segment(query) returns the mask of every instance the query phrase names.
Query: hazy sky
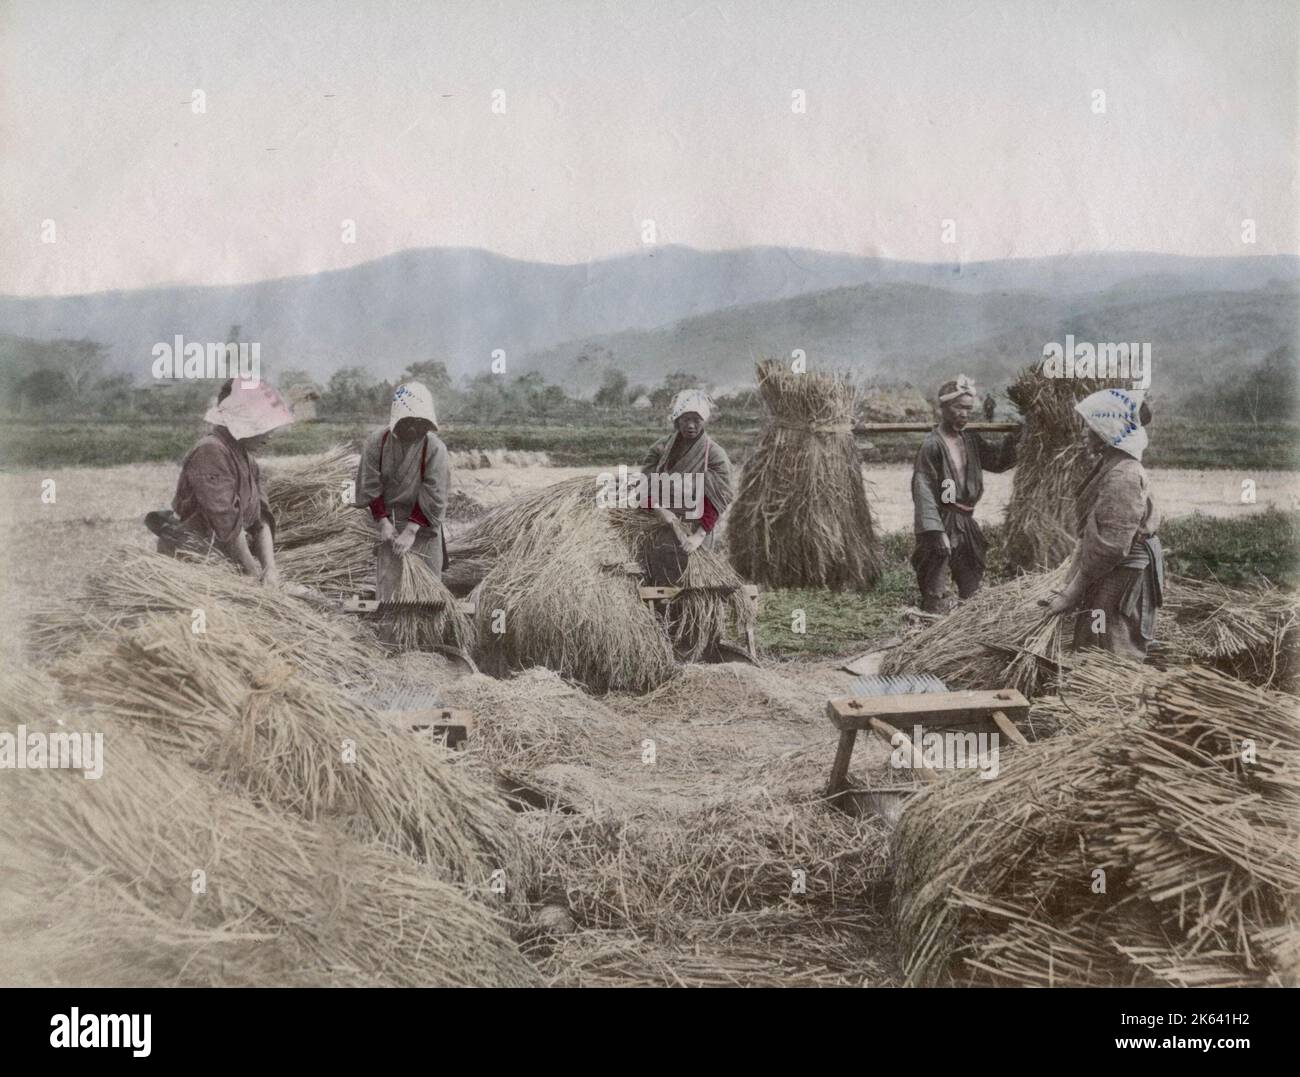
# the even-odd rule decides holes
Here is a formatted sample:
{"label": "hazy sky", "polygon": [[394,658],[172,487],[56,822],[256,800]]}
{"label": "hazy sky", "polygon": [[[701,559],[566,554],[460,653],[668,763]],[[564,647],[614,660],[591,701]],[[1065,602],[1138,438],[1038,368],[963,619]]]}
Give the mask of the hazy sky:
{"label": "hazy sky", "polygon": [[[1213,254],[1300,253],[1297,213],[1298,10],[1293,0],[948,2],[501,2],[77,2],[0,2],[0,293],[61,294],[173,282],[226,284],[341,267],[414,246],[476,246],[532,261],[573,262],[640,249],[642,220],[654,219],[658,241],[714,249],[766,243],[929,261],[977,260],[1091,249]],[[1241,219],[1256,220],[1257,244],[1241,243]],[[941,243],[942,220],[955,221],[956,243]],[[342,242],[342,220],[356,221],[356,243]],[[806,113],[792,112],[793,90],[806,92]],[[44,220],[55,221],[57,242],[41,242]],[[493,91],[505,91],[505,114],[493,114]],[[1105,91],[1105,114],[1093,112],[1093,90]],[[204,91],[206,112],[193,111],[193,91]]]}

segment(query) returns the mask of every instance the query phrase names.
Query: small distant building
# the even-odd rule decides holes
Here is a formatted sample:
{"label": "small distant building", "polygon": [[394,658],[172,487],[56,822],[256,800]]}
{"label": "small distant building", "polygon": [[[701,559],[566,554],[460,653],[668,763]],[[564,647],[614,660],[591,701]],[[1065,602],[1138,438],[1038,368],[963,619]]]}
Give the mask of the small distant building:
{"label": "small distant building", "polygon": [[322,395],[319,387],[311,383],[302,383],[290,387],[285,394],[296,421],[301,422],[312,422],[318,420],[317,408]]}
{"label": "small distant building", "polygon": [[651,407],[652,403],[649,396],[643,393],[632,402],[631,406],[636,409],[647,409]]}

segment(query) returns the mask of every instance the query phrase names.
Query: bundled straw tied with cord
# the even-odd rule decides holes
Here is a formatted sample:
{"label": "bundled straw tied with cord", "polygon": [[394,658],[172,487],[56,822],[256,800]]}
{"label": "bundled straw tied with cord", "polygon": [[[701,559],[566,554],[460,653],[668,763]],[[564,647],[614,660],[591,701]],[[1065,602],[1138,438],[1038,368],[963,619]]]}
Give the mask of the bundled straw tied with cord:
{"label": "bundled straw tied with cord", "polygon": [[579,478],[554,485],[484,516],[469,540],[493,555],[493,566],[476,592],[478,647],[476,658],[485,671],[499,673],[541,664],[597,693],[612,690],[646,691],[666,681],[674,672],[672,648],[655,618],[639,599],[637,579],[624,572],[629,553],[610,525],[608,510],[596,507],[596,484],[592,478]]}
{"label": "bundled straw tied with cord", "polygon": [[744,467],[740,488],[727,522],[730,561],[743,579],[778,587],[826,587],[839,590],[866,589],[874,585],[880,574],[881,556],[852,429],[855,391],[849,377],[817,373],[795,373],[777,360],[765,360],[757,366],[758,390],[768,413],[759,441]]}
{"label": "bundled straw tied with cord", "polygon": [[1040,362],[1025,369],[1006,393],[1024,417],[1024,428],[1019,442],[1011,498],[1006,509],[1002,545],[1004,560],[1017,571],[1032,572],[1054,567],[1072,555],[1076,538],[1075,493],[1092,466],[1081,444],[1082,424],[1074,405],[1099,389],[1128,387],[1132,382],[1119,379],[1047,377]]}
{"label": "bundled straw tied with cord", "polygon": [[1067,705],[1076,717],[1072,730],[1006,754],[997,780],[983,783],[956,772],[908,804],[893,839],[894,910],[904,971],[910,983],[982,982],[1098,986],[1141,984],[1244,986],[1295,982],[1294,950],[1285,943],[1300,930],[1300,728],[1293,699],[1199,668],[1160,671],[1092,652],[1075,669],[1053,706]]}
{"label": "bundled straw tied with cord", "polygon": [[550,486],[486,513],[457,546],[456,555],[480,559],[491,566],[477,592],[478,661],[490,673],[543,665],[597,692],[613,690],[647,691],[665,682],[674,672],[674,644],[688,661],[700,657],[731,631],[740,639],[753,622],[753,611],[741,589],[742,581],[715,553],[700,548],[691,554],[682,586],[663,625],[639,598],[637,577],[627,574],[626,565],[636,560],[646,532],[658,524],[652,514],[638,510],[601,507],[597,501],[598,485],[594,477],[579,477]]}

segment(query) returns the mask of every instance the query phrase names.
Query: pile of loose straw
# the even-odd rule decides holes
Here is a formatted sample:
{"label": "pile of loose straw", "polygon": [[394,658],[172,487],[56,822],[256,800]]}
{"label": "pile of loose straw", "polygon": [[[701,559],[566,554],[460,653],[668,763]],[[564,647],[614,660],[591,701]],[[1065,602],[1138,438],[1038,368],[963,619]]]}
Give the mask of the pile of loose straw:
{"label": "pile of loose straw", "polygon": [[858,450],[851,429],[856,393],[849,378],[817,373],[795,374],[779,361],[765,360],[757,366],[757,384],[768,415],[758,442],[744,468],[739,490],[726,520],[731,561],[742,578],[777,587],[825,587],[842,590],[873,587],[881,571],[881,555],[866,494]]}
{"label": "pile of loose straw", "polygon": [[[958,771],[910,803],[894,836],[894,911],[904,973],[912,984],[980,982],[1096,986],[1147,984],[1243,986],[1294,982],[1298,971],[1286,942],[1300,930],[1300,729],[1293,700],[1197,667],[1161,673],[1099,654],[1078,667],[1053,705],[1073,712],[1073,731],[1003,754],[999,778],[987,782]],[[1120,684],[1137,688],[1142,698],[1117,696]],[[1244,741],[1257,746],[1249,759],[1242,755]]]}
{"label": "pile of loose straw", "polygon": [[1105,379],[1049,378],[1042,373],[1041,363],[1026,368],[1007,392],[1025,420],[1018,448],[1012,495],[1006,509],[1002,546],[1006,563],[1020,571],[1037,571],[1059,564],[1072,553],[1075,537],[1074,501],[1076,489],[1091,467],[1081,447],[1082,422],[1073,406],[1091,393],[1107,387],[1128,387],[1129,382]]}
{"label": "pile of loose straw", "polygon": [[[944,680],[950,689],[1016,688],[1029,697],[1052,690],[1060,673],[1076,659],[1069,648],[1075,615],[1051,616],[1038,603],[1063,587],[1066,567],[1047,572],[1030,574],[984,589],[947,616],[916,633],[891,650],[881,664],[884,674],[928,672]],[[1163,604],[1157,615],[1153,654],[1170,663],[1198,662],[1262,686],[1294,691],[1297,648],[1300,644],[1300,609],[1292,596],[1271,588],[1236,589],[1212,583],[1167,576]]]}
{"label": "pile of loose straw", "polygon": [[332,595],[356,595],[373,572],[374,531],[366,512],[355,508],[351,485],[355,481],[358,456],[345,446],[337,446],[321,456],[296,464],[282,464],[268,470],[264,489],[276,520],[276,562],[285,578]]}
{"label": "pile of loose straw", "polygon": [[29,982],[112,985],[252,985],[497,986],[533,984],[538,977],[518,952],[498,914],[411,861],[354,840],[329,823],[313,824],[230,792],[191,768],[160,755],[126,732],[109,728],[103,778],[88,782],[75,772],[24,771],[17,774],[29,811],[0,813],[0,850],[23,898],[17,907],[23,951]]}
{"label": "pile of loose straw", "polygon": [[79,595],[45,613],[33,626],[28,638],[34,656],[41,660],[79,650],[88,639],[111,630],[136,626],[152,614],[175,614],[199,635],[230,639],[273,658],[280,657],[314,679],[327,683],[363,686],[373,680],[375,661],[383,655],[373,634],[356,621],[330,615],[291,595],[243,576],[226,560],[195,563],[169,558],[129,545],[110,551],[88,577]]}
{"label": "pile of loose straw", "polygon": [[440,747],[402,731],[333,686],[303,675],[282,659],[267,656],[254,640],[232,633],[195,635],[187,620],[157,615],[131,631],[119,631],[103,639],[58,670],[71,695],[122,725],[134,727],[156,749],[174,752],[199,769],[219,775],[228,787],[313,821],[333,818],[360,836],[432,865],[443,880],[484,888],[494,870],[512,870],[520,854],[509,812],[495,790]]}

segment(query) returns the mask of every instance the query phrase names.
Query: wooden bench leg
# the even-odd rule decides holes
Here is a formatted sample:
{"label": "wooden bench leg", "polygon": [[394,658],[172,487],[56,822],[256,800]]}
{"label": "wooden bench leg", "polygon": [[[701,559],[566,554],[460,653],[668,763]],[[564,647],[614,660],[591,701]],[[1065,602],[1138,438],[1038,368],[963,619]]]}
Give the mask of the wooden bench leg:
{"label": "wooden bench leg", "polygon": [[847,787],[847,780],[852,752],[855,744],[857,730],[851,729],[841,730],[839,742],[826,794],[830,798],[844,791]]}
{"label": "wooden bench leg", "polygon": [[994,711],[991,716],[992,720],[1000,732],[1016,745],[1027,746],[1029,742],[1003,711]]}
{"label": "wooden bench leg", "polygon": [[915,752],[910,739],[903,733],[888,723],[873,717],[870,721],[871,728],[881,736],[892,748],[897,738],[899,746],[905,747],[913,770],[917,773],[927,782],[937,782],[941,779],[933,769],[925,765]]}

